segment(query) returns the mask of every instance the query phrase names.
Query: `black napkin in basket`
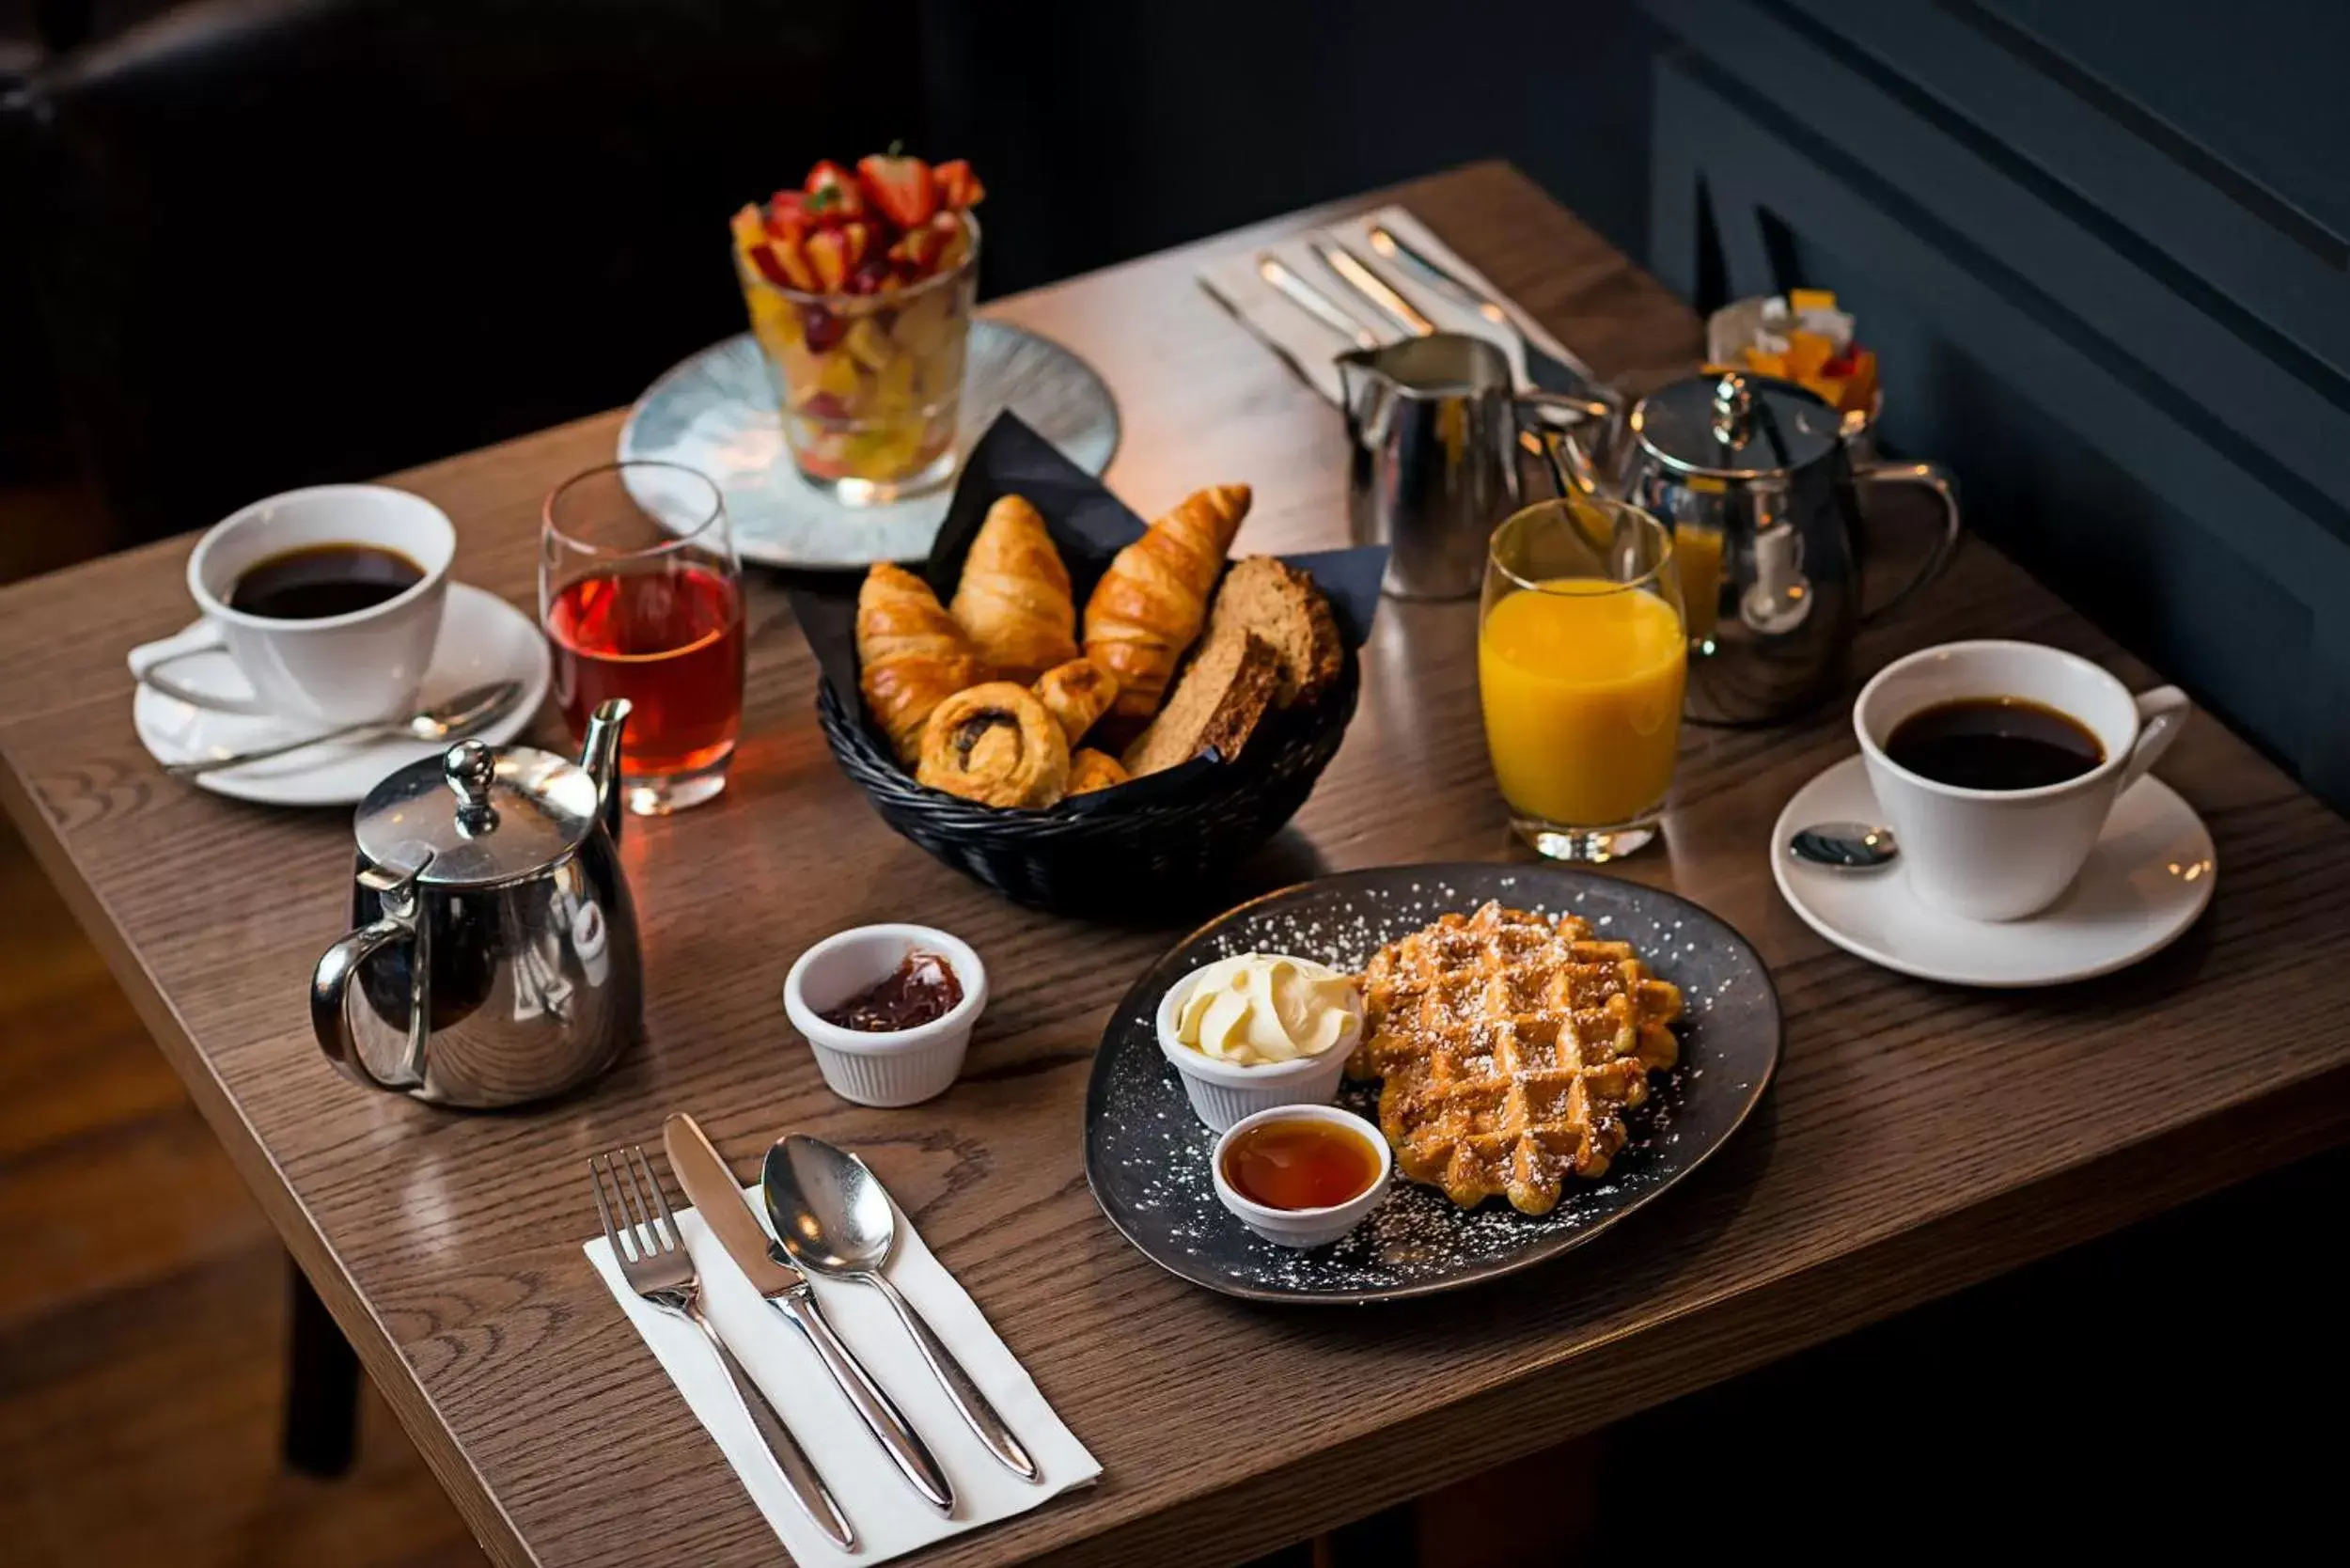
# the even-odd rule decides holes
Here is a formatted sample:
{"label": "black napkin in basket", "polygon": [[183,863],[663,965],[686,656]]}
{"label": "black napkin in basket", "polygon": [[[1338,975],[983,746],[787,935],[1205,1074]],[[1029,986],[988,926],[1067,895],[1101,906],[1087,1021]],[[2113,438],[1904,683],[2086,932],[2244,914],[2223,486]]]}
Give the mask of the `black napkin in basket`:
{"label": "black napkin in basket", "polygon": [[[971,450],[921,574],[944,604],[951,599],[969,549],[992,505],[1005,494],[1018,494],[1037,509],[1072,577],[1073,596],[1080,608],[1118,552],[1146,531],[1148,522],[1010,411],[1002,412]],[[847,711],[858,713],[885,756],[890,747],[861,701],[854,639],[855,606],[862,573],[842,572],[797,579],[786,591],[799,625],[820,665],[823,680]],[[1364,646],[1375,614],[1387,551],[1382,545],[1284,555],[1281,559],[1309,572],[1329,602],[1342,639],[1352,651]],[[1212,754],[1107,791],[1072,797],[1056,809],[1088,811],[1172,793],[1221,760]]]}

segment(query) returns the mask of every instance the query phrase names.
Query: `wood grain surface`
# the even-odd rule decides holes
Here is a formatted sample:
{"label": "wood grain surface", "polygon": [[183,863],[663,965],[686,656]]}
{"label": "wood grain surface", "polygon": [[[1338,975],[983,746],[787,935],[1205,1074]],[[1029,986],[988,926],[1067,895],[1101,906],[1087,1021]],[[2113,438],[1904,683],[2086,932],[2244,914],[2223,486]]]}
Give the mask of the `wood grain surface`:
{"label": "wood grain surface", "polygon": [[[2350,965],[2341,889],[2350,882],[2350,830],[2216,721],[2200,716],[2163,767],[2218,840],[2218,892],[2201,926],[2165,955],[2120,976],[2044,994],[1973,994],[1888,975],[1825,947],[1776,897],[1763,836],[1790,792],[1853,747],[1841,712],[1774,730],[1689,732],[1665,846],[1622,871],[1695,898],[1744,931],[1772,965],[1789,1016],[1783,1073],[1754,1123],[1699,1177],[1614,1236],[1553,1266],[1482,1291],[1391,1309],[1298,1313],[1248,1307],[1183,1286],[1125,1247],[1095,1210],[1081,1175],[1079,1113],[1092,1044],[1128,978],[1178,933],[1136,888],[1136,929],[1080,925],[1009,906],[890,834],[832,765],[812,721],[814,670],[776,591],[754,592],[746,741],[721,805],[633,828],[624,854],[646,930],[650,1042],[611,1076],[565,1104],[502,1117],[454,1117],[349,1086],[320,1058],[305,1021],[305,977],[346,920],[348,820],[243,808],[164,780],[133,738],[124,649],[185,622],[184,538],[0,593],[0,792],[491,1555],[506,1563],[776,1563],[783,1554],[581,1259],[588,1152],[656,1135],[664,1112],[695,1111],[741,1172],[787,1127],[864,1151],[1104,1468],[1102,1485],[925,1555],[936,1564],[1231,1560],[1531,1450],[2338,1140],[2350,1121]],[[1247,480],[1258,494],[1242,551],[1330,544],[1343,536],[1340,421],[1192,284],[1198,260],[1311,218],[1305,214],[994,306],[1090,358],[1119,396],[1127,432],[1109,482],[1146,513],[1211,480]],[[1476,703],[1471,605],[1387,604],[1367,657],[1361,713],[1312,801],[1252,872],[1258,887],[1331,868],[1515,855],[1489,775]],[[794,954],[840,926],[894,917],[946,925],[987,956],[995,996],[958,1088],[911,1111],[860,1110],[830,1097],[783,1020],[778,986]],[[1684,307],[1507,167],[1484,165],[1390,191],[1607,374],[1649,384],[1690,363],[1700,333]],[[537,505],[554,481],[610,456],[618,419],[607,415],[399,476],[455,517],[461,577],[529,604]],[[1994,551],[1975,543],[1915,610],[1863,640],[1857,674],[1928,642],[1994,634],[2053,641],[2150,678]]]}

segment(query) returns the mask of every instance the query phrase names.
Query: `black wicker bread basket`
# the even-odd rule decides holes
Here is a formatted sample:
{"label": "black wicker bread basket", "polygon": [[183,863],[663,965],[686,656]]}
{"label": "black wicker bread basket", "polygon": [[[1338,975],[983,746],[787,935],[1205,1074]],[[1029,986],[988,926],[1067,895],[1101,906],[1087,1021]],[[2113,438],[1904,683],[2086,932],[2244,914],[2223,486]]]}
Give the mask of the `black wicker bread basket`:
{"label": "black wicker bread basket", "polygon": [[[1291,820],[1338,750],[1358,702],[1358,651],[1376,608],[1386,550],[1366,548],[1284,557],[1310,572],[1329,600],[1345,648],[1340,678],[1313,702],[1268,714],[1234,760],[1208,757],[1036,811],[986,807],[922,786],[898,760],[860,699],[854,648],[856,578],[796,584],[789,590],[801,628],[823,668],[816,703],[821,729],[836,759],[891,827],[947,864],[1016,901],[1063,913],[1099,913],[1136,908],[1137,889],[1147,889],[1152,908],[1213,886]],[[1014,416],[1005,413],[977,443],[922,573],[943,600],[948,598],[986,509],[1004,494],[1020,494],[1036,506],[1070,570],[1080,603],[1117,550],[1144,531],[1143,520]]]}
{"label": "black wicker bread basket", "polygon": [[864,789],[888,825],[944,862],[1017,902],[1069,915],[1134,906],[1137,889],[1149,889],[1152,903],[1212,887],[1247,855],[1269,840],[1301,807],[1339,748],[1355,708],[1359,686],[1357,660],[1350,648],[1340,679],[1310,707],[1271,716],[1235,760],[1212,760],[1186,769],[1183,785],[1130,802],[1117,798],[1127,790],[1074,798],[1044,810],[1010,810],[981,806],[924,787],[909,776],[854,712],[846,710],[828,684],[820,684],[817,708],[824,737],[847,776]]}

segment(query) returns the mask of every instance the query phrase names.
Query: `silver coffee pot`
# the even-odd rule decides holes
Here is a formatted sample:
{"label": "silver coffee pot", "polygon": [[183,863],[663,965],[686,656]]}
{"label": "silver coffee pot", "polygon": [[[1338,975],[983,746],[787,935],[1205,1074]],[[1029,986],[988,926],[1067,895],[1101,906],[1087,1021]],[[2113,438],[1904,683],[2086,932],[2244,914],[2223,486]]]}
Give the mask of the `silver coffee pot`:
{"label": "silver coffee pot", "polygon": [[[1937,575],[1958,540],[1961,524],[1955,480],[1940,465],[1927,463],[1856,462],[1848,449],[1840,414],[1814,394],[1792,383],[1732,369],[1687,378],[1648,394],[1631,409],[1622,457],[1593,455],[1590,465],[1618,472],[1621,495],[1671,526],[1686,607],[1689,643],[1686,716],[1704,723],[1774,723],[1822,702],[1840,690],[1856,627],[1898,607]],[[1870,492],[1891,486],[1923,487],[1939,504],[1941,532],[1916,573],[1883,604],[1863,611],[1861,567],[1868,538],[1861,501]]]}
{"label": "silver coffee pot", "polygon": [[594,711],[578,761],[526,745],[493,747],[472,739],[390,775],[369,792],[355,815],[358,855],[353,930],[325,951],[314,972],[311,1001],[313,1030],[326,1057],[353,1081],[442,1105],[470,1109],[504,1107],[561,1093],[604,1072],[642,1033],[642,976],[637,927],[617,849],[622,819],[619,745],[630,705],[614,699]]}

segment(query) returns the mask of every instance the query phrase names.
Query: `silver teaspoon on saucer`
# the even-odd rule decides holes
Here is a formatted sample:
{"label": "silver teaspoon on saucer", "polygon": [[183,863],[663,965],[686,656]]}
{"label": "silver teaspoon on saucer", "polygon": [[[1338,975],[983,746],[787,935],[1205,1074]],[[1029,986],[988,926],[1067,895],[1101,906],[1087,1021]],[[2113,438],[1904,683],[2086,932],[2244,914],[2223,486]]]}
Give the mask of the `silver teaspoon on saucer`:
{"label": "silver teaspoon on saucer", "polygon": [[460,740],[503,716],[523,692],[523,682],[510,680],[470,688],[404,719],[372,720],[347,725],[266,747],[166,764],[164,771],[171,776],[188,777],[287,755],[325,742],[354,737],[396,737],[426,742]]}
{"label": "silver teaspoon on saucer", "polygon": [[1788,845],[1789,853],[1798,859],[1837,870],[1873,870],[1890,863],[1899,854],[1898,843],[1890,828],[1848,821],[1834,821],[1812,824],[1792,834]]}
{"label": "silver teaspoon on saucer", "polygon": [[772,1144],[763,1164],[762,1189],[775,1232],[791,1260],[810,1274],[830,1278],[861,1280],[876,1288],[889,1302],[967,1425],[1000,1463],[1026,1481],[1040,1482],[1041,1471],[997,1411],[951,1352],[884,1272],[894,1246],[894,1209],[884,1186],[860,1158],[821,1139],[793,1134]]}

